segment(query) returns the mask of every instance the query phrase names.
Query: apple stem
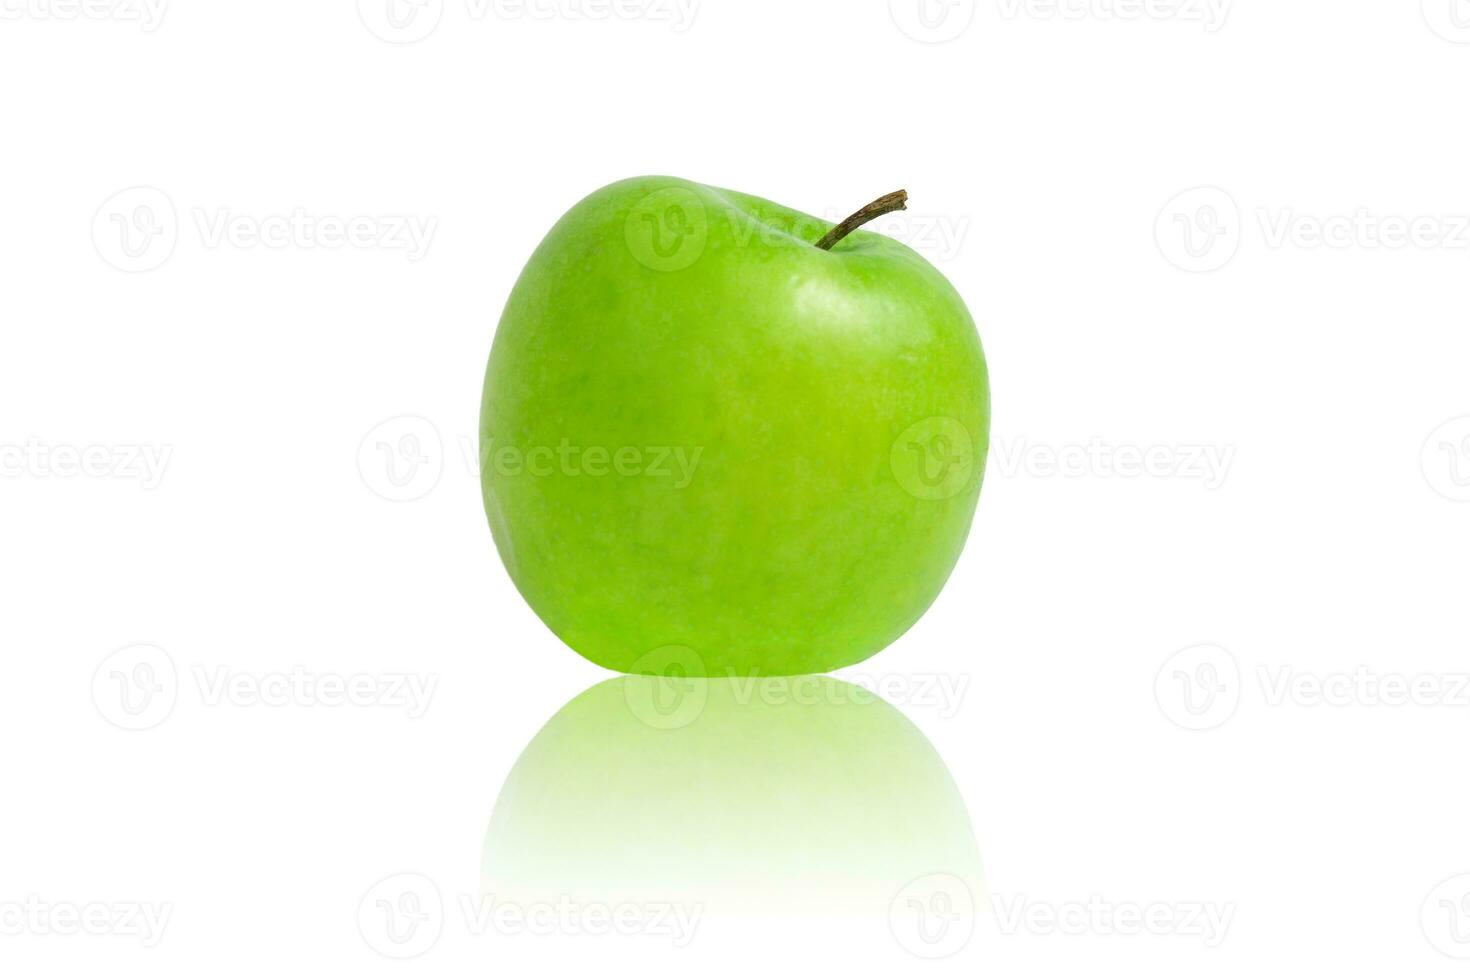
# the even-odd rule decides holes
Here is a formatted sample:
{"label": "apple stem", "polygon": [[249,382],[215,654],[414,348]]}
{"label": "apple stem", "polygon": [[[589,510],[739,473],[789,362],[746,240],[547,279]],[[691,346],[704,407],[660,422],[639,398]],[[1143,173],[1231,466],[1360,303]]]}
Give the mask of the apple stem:
{"label": "apple stem", "polygon": [[815,244],[818,249],[829,250],[859,227],[885,214],[906,209],[908,197],[907,190],[900,190],[875,200],[836,226]]}

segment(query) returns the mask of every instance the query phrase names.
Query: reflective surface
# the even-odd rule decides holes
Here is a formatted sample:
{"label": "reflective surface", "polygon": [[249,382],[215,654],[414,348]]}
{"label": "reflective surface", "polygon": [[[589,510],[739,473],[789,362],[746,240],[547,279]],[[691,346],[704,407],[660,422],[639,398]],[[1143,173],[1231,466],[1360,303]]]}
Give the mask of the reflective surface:
{"label": "reflective surface", "polygon": [[756,919],[767,929],[835,928],[907,955],[947,956],[963,948],[974,928],[976,906],[982,899],[980,864],[965,807],[944,764],[926,739],[899,711],[864,689],[829,678],[685,679],[630,676],[608,680],[579,695],[550,720],[526,748],[500,792],[484,844],[481,886],[494,902],[557,917],[589,912],[626,919],[629,932],[650,931],[652,918],[663,918],[673,943],[723,946]]}

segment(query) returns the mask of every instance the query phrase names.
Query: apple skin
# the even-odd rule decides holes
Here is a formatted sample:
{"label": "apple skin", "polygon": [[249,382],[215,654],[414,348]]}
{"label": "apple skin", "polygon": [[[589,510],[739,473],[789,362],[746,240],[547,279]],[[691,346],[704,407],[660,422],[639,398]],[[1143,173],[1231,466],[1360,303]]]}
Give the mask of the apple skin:
{"label": "apple skin", "polygon": [[529,605],[564,643],[598,665],[628,673],[704,676],[816,674],[862,661],[902,636],[936,598],[958,559],[973,519],[988,448],[989,394],[986,362],[972,318],[950,282],[912,249],[880,234],[859,229],[827,252],[813,245],[832,224],[761,199],[669,177],[642,177],[615,183],[586,197],[557,223],[532,256],[512,291],[495,337],[487,371],[479,430],[484,503],[500,557]]}

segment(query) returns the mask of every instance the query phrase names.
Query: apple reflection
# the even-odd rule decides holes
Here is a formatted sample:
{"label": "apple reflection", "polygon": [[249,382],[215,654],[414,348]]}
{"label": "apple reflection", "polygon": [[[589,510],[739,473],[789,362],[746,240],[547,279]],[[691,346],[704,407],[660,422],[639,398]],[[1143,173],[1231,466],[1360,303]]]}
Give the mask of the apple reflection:
{"label": "apple reflection", "polygon": [[979,860],[967,812],[948,771],[927,739],[894,707],[861,687],[820,676],[745,679],[627,676],[604,681],[576,697],[551,719],[525,749],[500,792],[485,840],[481,881],[486,896],[519,903],[616,904],[693,910],[683,927],[704,937],[738,937],[751,920],[800,928],[807,937],[818,923],[923,957],[948,955],[966,944],[983,893]]}

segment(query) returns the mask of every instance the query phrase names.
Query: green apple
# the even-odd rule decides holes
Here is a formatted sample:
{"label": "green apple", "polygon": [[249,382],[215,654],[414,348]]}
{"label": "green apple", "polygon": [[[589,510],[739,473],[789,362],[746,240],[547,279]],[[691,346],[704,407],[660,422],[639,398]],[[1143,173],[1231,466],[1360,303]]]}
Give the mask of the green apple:
{"label": "green apple", "polygon": [[480,426],[483,497],[496,545],[515,585],[548,627],[573,649],[602,666],[634,674],[812,674],[856,663],[885,648],[917,621],[939,593],[960,555],[972,521],[988,447],[989,397],[986,362],[972,318],[954,288],[932,265],[902,243],[855,226],[904,204],[903,192],[881,199],[838,226],[759,198],[663,176],[616,182],[584,199],[559,221],[534,253],[511,293],[489,355]]}

